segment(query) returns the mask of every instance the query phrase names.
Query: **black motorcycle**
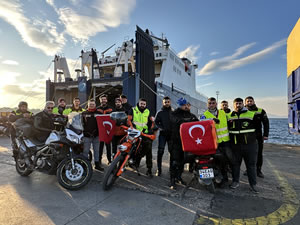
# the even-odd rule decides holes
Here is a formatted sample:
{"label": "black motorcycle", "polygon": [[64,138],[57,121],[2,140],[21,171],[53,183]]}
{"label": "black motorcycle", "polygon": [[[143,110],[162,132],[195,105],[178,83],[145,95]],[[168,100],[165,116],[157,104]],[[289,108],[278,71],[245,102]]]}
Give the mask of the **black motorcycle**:
{"label": "black motorcycle", "polygon": [[56,174],[59,184],[67,189],[74,190],[78,189],[86,185],[91,179],[93,170],[90,161],[81,155],[83,146],[82,142],[83,136],[82,115],[75,113],[68,116],[68,121],[63,131],[52,131],[44,144],[29,136],[33,129],[31,124],[19,122],[14,124],[15,133],[15,137],[12,143],[13,150],[18,153],[15,154],[16,168],[17,172],[22,176],[29,176],[35,169],[50,174]]}

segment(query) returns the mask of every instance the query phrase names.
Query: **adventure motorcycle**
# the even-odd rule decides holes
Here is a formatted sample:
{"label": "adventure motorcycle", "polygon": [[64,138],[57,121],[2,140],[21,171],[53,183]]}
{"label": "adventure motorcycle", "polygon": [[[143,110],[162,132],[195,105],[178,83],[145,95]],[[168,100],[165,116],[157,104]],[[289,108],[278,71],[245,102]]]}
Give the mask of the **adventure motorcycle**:
{"label": "adventure motorcycle", "polygon": [[32,173],[34,169],[51,174],[56,174],[59,184],[67,189],[73,190],[78,189],[86,185],[92,177],[92,167],[90,161],[80,154],[82,151],[82,145],[83,133],[82,118],[81,114],[75,113],[71,113],[68,117],[68,121],[63,131],[62,132],[54,131],[51,132],[45,143],[42,143],[33,138],[28,138],[28,134],[32,128],[32,125],[26,125],[18,126],[15,122],[13,125],[16,132],[15,145],[12,145],[17,154],[15,154],[16,168],[17,172],[22,176],[27,176]]}

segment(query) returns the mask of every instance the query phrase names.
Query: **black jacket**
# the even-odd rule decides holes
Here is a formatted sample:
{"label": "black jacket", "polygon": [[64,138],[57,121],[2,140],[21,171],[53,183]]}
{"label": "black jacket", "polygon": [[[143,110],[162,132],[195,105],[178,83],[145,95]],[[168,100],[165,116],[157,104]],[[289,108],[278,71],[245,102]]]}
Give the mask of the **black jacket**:
{"label": "black jacket", "polygon": [[[22,118],[24,118],[24,114],[26,113],[30,114],[32,112],[26,111],[27,112],[22,112],[18,109],[19,110],[14,111],[13,110],[9,116],[9,122],[14,122],[19,119]],[[20,115],[16,115],[17,112],[18,114],[21,113]]]}
{"label": "black jacket", "polygon": [[105,106],[100,106],[97,108],[97,112],[100,114],[109,114],[114,110],[112,108],[107,105]]}
{"label": "black jacket", "polygon": [[125,110],[126,114],[128,114],[128,113],[132,108],[132,104],[131,106],[128,102],[123,104],[122,105]]}
{"label": "black jacket", "polygon": [[193,114],[189,111],[185,111],[180,108],[177,108],[176,110],[171,113],[170,122],[171,137],[172,145],[172,152],[175,151],[182,151],[182,145],[180,135],[180,126],[182,123],[189,122],[198,121],[198,120],[197,116]]}
{"label": "black jacket", "polygon": [[36,129],[37,135],[36,133],[36,138],[41,141],[45,141],[49,135],[50,135],[51,131],[55,129],[54,122],[54,115],[52,114],[48,114],[47,112],[43,111],[41,112],[40,112],[34,116],[34,128]]}
{"label": "black jacket", "polygon": [[85,137],[97,137],[98,135],[98,128],[97,121],[95,115],[99,112],[95,111],[87,111],[89,110],[82,112],[83,122],[84,132],[83,132]]}
{"label": "black jacket", "polygon": [[162,107],[160,111],[158,111],[155,117],[155,122],[156,126],[160,129],[160,134],[163,135],[167,136],[170,135],[170,118],[171,114],[173,111],[171,107],[165,108],[167,107]]}
{"label": "black jacket", "polygon": [[[259,139],[261,139],[264,135],[264,137],[268,137],[269,133],[269,120],[266,113],[264,109],[261,110],[263,111],[259,114],[256,114],[257,120],[258,118],[258,123],[256,131],[257,137]],[[258,109],[259,108],[255,105],[251,106],[246,106],[249,111],[257,111]],[[263,126],[263,132],[262,129],[262,124]]]}
{"label": "black jacket", "polygon": [[[232,111],[230,115],[239,117],[238,119],[232,120],[229,118],[228,122],[228,126],[229,132],[232,131],[239,131],[245,129],[253,129],[257,130],[257,129],[259,125],[259,121],[257,115],[254,116],[252,120],[240,118],[240,114],[247,112],[248,110],[247,108],[243,108],[241,111],[235,112],[237,111]],[[255,143],[257,138],[256,137],[256,132],[252,132],[248,133],[244,133],[234,134],[230,133],[230,140],[232,144],[238,144],[236,145],[243,144],[248,144]]]}

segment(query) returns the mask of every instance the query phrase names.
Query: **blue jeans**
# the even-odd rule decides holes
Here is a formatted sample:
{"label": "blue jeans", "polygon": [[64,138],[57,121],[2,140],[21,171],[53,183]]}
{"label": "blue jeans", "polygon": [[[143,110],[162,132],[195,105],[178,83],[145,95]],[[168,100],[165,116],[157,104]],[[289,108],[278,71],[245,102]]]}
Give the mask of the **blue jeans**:
{"label": "blue jeans", "polygon": [[98,135],[97,137],[84,137],[83,141],[84,145],[83,155],[87,158],[88,158],[88,154],[90,150],[92,144],[93,147],[94,159],[95,162],[99,162],[99,147],[100,143]]}

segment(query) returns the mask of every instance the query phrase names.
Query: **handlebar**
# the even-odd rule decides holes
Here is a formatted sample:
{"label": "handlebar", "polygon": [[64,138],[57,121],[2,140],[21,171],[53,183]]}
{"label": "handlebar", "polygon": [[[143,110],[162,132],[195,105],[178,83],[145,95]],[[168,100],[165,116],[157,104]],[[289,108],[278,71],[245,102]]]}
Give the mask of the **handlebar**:
{"label": "handlebar", "polygon": [[[143,136],[148,138],[153,141],[155,140],[156,136],[155,134],[149,135],[151,134],[146,134],[142,132],[141,131],[141,136]],[[124,126],[126,125],[121,125],[120,127],[126,131],[131,127]]]}

